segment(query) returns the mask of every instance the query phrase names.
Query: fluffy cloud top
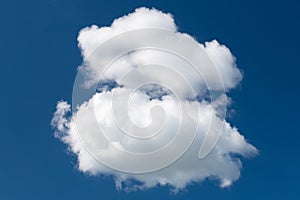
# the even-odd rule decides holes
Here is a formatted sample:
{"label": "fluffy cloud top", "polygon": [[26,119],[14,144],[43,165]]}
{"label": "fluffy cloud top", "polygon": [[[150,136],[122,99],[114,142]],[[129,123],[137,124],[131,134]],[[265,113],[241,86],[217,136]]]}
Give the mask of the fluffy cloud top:
{"label": "fluffy cloud top", "polygon": [[[164,13],[155,9],[139,8],[132,13],[114,20],[110,27],[99,27],[94,25],[80,31],[78,39],[84,62],[79,69],[82,75],[85,88],[97,87],[95,92],[82,102],[70,113],[71,109],[69,103],[62,101],[58,102],[56,111],[52,120],[52,125],[55,129],[55,136],[68,145],[69,149],[77,155],[78,165],[78,170],[92,175],[107,174],[115,177],[117,187],[131,190],[151,188],[160,185],[170,185],[176,190],[185,188],[190,182],[198,182],[208,178],[219,179],[221,187],[226,187],[239,178],[242,165],[240,159],[234,155],[250,156],[257,153],[256,148],[247,142],[245,138],[233,127],[226,121],[220,110],[225,109],[230,100],[226,94],[229,90],[237,86],[242,79],[242,75],[235,62],[235,58],[227,47],[219,44],[216,40],[200,44],[188,35],[178,31],[172,15]],[[205,62],[201,70],[202,78],[196,75],[191,69],[190,64],[179,57],[158,49],[151,49],[135,50],[115,59],[115,54],[123,49],[134,49],[136,45],[147,46],[152,42],[166,45],[181,52],[185,52],[193,58]],[[173,140],[175,147],[170,152],[155,154],[156,163],[144,158],[139,164],[124,155],[137,153],[142,154],[158,151],[164,151],[164,146]],[[190,39],[208,55],[210,61],[204,59],[205,55],[198,55],[190,45],[172,46],[173,43]],[[172,164],[144,173],[133,173],[131,169],[137,169],[141,166],[149,169],[158,167],[157,162],[167,162],[171,158],[176,158]],[[199,148],[203,145],[203,141],[214,141],[217,135],[219,139],[203,158],[199,158]],[[151,32],[146,28],[156,28],[173,32],[175,36],[166,39]],[[144,30],[137,38],[129,35],[125,38],[119,37],[116,42],[111,39],[134,30]],[[206,98],[208,90],[221,92],[222,94],[210,100]],[[96,159],[101,158],[122,168],[115,169]],[[109,51],[104,52],[98,49],[101,45],[109,44]],[[219,73],[211,73],[212,69],[211,62]],[[191,142],[188,149],[184,149],[184,143]],[[184,139],[189,138],[195,132],[192,142]],[[174,155],[183,149],[185,151],[177,157]],[[121,154],[117,149],[124,150],[127,154]],[[141,83],[155,83],[144,85]]]}

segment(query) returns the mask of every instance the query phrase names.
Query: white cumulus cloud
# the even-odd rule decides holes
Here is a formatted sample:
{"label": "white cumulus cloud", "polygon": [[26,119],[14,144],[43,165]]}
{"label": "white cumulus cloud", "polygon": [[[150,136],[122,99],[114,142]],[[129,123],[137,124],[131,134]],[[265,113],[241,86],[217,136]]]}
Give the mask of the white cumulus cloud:
{"label": "white cumulus cloud", "polygon": [[[129,190],[145,189],[161,185],[168,185],[177,190],[185,188],[189,183],[202,181],[208,178],[219,180],[221,187],[227,187],[239,178],[242,165],[240,156],[248,157],[257,153],[256,148],[247,142],[237,129],[228,123],[222,113],[230,102],[227,92],[237,86],[242,78],[242,74],[237,67],[235,58],[227,47],[220,44],[215,40],[201,44],[187,34],[179,32],[171,14],[167,14],[155,9],[139,8],[132,13],[117,19],[108,27],[99,27],[95,25],[82,29],[79,34],[78,41],[83,57],[83,62],[78,71],[82,73],[84,88],[96,88],[95,92],[74,106],[71,114],[71,105],[63,101],[58,102],[56,111],[51,123],[55,130],[55,136],[67,145],[69,149],[77,156],[79,170],[85,173],[93,175],[101,174],[114,176],[117,188]],[[124,49],[133,49],[137,46],[148,46],[152,43],[164,45],[178,52],[184,52],[193,59],[198,60],[202,63],[201,76],[197,76],[191,69],[190,64],[180,57],[160,49],[147,48],[130,52],[116,59],[116,55]],[[205,140],[214,145],[204,157],[199,158],[199,150]],[[147,158],[149,152],[165,151],[164,147],[171,142],[177,147],[166,153],[157,154],[152,158]],[[148,31],[148,27],[171,31],[175,35],[165,38],[155,32]],[[111,40],[123,34],[136,30],[145,30],[137,38],[134,34]],[[125,155],[138,153],[146,156],[137,163],[135,159]],[[174,45],[187,40],[194,41],[195,47],[187,45]],[[208,91],[223,93],[211,99],[207,99]],[[109,45],[108,51],[98,50],[100,45]],[[200,48],[205,52],[201,56],[193,49]],[[138,171],[146,167],[145,173],[133,173],[134,169]],[[167,164],[157,170],[148,170],[158,168],[159,164],[164,162]],[[218,73],[213,73],[211,62]],[[193,138],[190,142],[184,138]],[[206,54],[209,60],[204,60]],[[183,147],[189,143],[188,148]]]}

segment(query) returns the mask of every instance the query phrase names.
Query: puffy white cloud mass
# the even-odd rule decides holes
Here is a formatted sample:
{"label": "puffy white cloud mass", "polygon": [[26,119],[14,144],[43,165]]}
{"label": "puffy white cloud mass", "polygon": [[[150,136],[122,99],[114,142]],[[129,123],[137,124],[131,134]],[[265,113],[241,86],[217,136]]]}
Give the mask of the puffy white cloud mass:
{"label": "puffy white cloud mass", "polygon": [[[63,101],[58,102],[56,111],[51,123],[55,130],[55,136],[68,145],[69,150],[77,156],[79,170],[90,175],[113,175],[116,181],[116,188],[130,190],[145,189],[161,185],[168,185],[177,190],[185,188],[189,183],[202,181],[208,178],[220,181],[220,187],[228,187],[239,178],[242,165],[240,157],[254,156],[257,152],[256,148],[247,142],[237,129],[228,123],[222,113],[230,102],[227,92],[238,85],[242,78],[242,74],[236,65],[235,58],[227,47],[221,45],[215,40],[201,44],[187,34],[178,32],[173,16],[155,9],[139,8],[132,13],[117,19],[108,27],[99,27],[95,25],[82,29],[79,34],[78,41],[84,61],[79,70],[83,78],[84,89],[96,88],[92,94],[74,105],[71,114],[71,105]],[[123,50],[133,49],[137,46],[148,46],[153,43],[162,44],[178,52],[184,52],[204,64],[201,70],[201,77],[197,76],[191,69],[190,64],[180,57],[160,49],[145,48],[141,50],[134,50],[116,58]],[[159,152],[152,159],[144,158],[139,161],[125,155],[131,154],[150,155],[146,153]],[[175,35],[167,39],[147,28],[154,28],[171,31]],[[210,144],[206,154],[199,157],[199,150],[205,141]],[[185,45],[172,45],[187,39],[193,41],[196,47]],[[118,36],[136,30],[144,30],[136,37],[135,33],[129,34],[124,37]],[[171,142],[174,147],[169,151],[163,152],[165,146]],[[208,100],[208,91],[213,91],[217,96]],[[205,52],[201,56],[195,52],[194,48],[200,48]],[[191,142],[184,139],[192,138]],[[215,68],[218,73],[212,73]],[[109,48],[104,51],[106,44]],[[205,59],[206,54],[210,61]],[[120,149],[128,154],[121,153]],[[183,147],[188,144],[188,148]]]}

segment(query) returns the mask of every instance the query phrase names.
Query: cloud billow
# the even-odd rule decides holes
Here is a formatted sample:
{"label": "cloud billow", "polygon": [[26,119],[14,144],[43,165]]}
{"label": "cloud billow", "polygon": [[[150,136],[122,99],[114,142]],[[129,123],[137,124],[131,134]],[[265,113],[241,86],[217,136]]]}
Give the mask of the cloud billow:
{"label": "cloud billow", "polygon": [[[179,32],[172,16],[155,9],[138,8],[131,14],[118,18],[108,27],[99,27],[94,25],[81,30],[78,37],[78,41],[83,57],[83,64],[79,67],[80,81],[75,81],[72,106],[64,101],[59,101],[51,123],[55,130],[55,136],[67,145],[70,151],[77,156],[79,170],[90,175],[106,174],[115,176],[116,188],[130,190],[145,189],[161,185],[169,185],[177,191],[186,187],[189,183],[202,181],[209,177],[219,180],[221,187],[227,187],[239,178],[242,164],[238,155],[248,157],[257,154],[256,148],[247,142],[237,129],[226,121],[226,109],[230,103],[230,99],[227,95],[228,91],[236,87],[242,79],[242,74],[236,65],[236,60],[228,48],[220,44],[215,40],[201,44],[187,34]],[[84,95],[80,91],[88,91]]]}

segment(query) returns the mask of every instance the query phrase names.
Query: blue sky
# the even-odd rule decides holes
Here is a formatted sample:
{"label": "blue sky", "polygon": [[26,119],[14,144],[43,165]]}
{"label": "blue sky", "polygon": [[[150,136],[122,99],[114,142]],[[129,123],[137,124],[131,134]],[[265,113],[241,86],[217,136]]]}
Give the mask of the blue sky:
{"label": "blue sky", "polygon": [[[156,198],[185,199],[263,199],[267,198],[278,199],[299,199],[298,189],[300,184],[299,138],[299,91],[298,76],[300,72],[298,59],[300,30],[299,17],[300,4],[295,1],[225,1],[160,1],[124,0],[104,2],[96,1],[76,1],[51,0],[47,1],[5,1],[0,4],[0,17],[2,28],[0,34],[1,50],[1,106],[2,104],[0,147],[2,154],[0,166],[0,199],[122,199],[152,199]],[[187,190],[176,195],[169,195],[169,188],[163,187],[140,192],[128,193],[116,190],[112,177],[90,177],[75,169],[76,159],[66,153],[66,146],[54,138],[50,123],[57,101],[61,99],[71,101],[72,89],[77,67],[82,61],[76,40],[79,30],[92,24],[109,25],[115,18],[131,12],[139,6],[153,7],[173,14],[181,32],[187,32],[202,42],[216,39],[227,46],[237,58],[237,63],[244,72],[244,78],[240,87],[229,94],[234,100],[235,114],[229,120],[234,123],[248,140],[259,149],[260,155],[251,159],[243,159],[243,168],[241,178],[228,189],[219,188],[217,182],[206,181],[188,186]]]}

